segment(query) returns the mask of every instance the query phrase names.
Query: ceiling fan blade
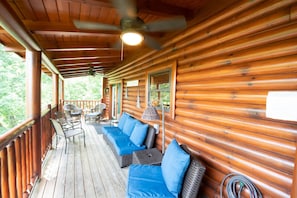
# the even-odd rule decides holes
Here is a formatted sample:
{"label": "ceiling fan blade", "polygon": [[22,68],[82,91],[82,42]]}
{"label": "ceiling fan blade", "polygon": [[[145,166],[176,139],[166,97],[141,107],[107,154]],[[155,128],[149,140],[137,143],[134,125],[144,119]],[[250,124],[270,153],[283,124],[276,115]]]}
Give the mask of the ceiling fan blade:
{"label": "ceiling fan blade", "polygon": [[119,13],[122,18],[136,18],[137,16],[137,11],[136,0],[112,0],[114,6],[118,11]]}
{"label": "ceiling fan blade", "polygon": [[146,27],[145,31],[150,32],[161,32],[175,30],[181,29],[185,29],[187,25],[185,17],[181,16],[179,16],[177,17],[170,18],[168,19],[160,20],[149,23],[148,23],[144,26]]}
{"label": "ceiling fan blade", "polygon": [[82,21],[74,20],[73,22],[76,28],[80,29],[95,30],[107,30],[116,31],[121,30],[119,26],[118,26],[107,24],[92,22]]}
{"label": "ceiling fan blade", "polygon": [[151,48],[158,50],[160,50],[162,48],[159,42],[158,42],[153,38],[147,35],[143,35],[144,37],[144,41],[148,47],[149,46]]}

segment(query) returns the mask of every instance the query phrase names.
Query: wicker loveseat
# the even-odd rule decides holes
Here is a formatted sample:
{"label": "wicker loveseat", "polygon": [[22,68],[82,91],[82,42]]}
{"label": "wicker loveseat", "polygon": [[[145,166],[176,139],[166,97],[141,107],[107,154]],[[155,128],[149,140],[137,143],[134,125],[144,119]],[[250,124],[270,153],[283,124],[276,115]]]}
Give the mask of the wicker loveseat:
{"label": "wicker loveseat", "polygon": [[108,126],[102,127],[103,138],[107,143],[110,147],[114,154],[118,162],[120,167],[124,167],[130,165],[132,162],[132,155],[134,151],[137,151],[151,148],[154,146],[155,138],[155,130],[152,126],[143,123],[124,112],[121,117],[119,121],[118,126]]}
{"label": "wicker loveseat", "polygon": [[132,164],[129,168],[129,172],[127,186],[127,198],[141,198],[164,197],[168,198],[172,197],[191,198],[196,198],[199,190],[200,185],[205,171],[205,167],[200,161],[189,154],[189,150],[184,145],[180,146],[174,139],[168,147],[165,153],[160,166],[150,165],[146,165]]}

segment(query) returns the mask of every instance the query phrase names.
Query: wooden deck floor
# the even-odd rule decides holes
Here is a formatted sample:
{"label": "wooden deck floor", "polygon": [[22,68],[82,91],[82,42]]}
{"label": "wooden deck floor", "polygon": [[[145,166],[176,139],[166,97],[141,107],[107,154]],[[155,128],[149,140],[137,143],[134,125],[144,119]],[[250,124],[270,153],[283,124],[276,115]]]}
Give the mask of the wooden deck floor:
{"label": "wooden deck floor", "polygon": [[65,144],[65,140],[60,140],[57,149],[50,150],[42,168],[42,175],[31,196],[33,198],[85,198],[94,198],[98,197],[107,198],[120,198],[125,197],[128,168],[120,168],[112,152],[103,139],[102,135],[97,134],[94,127],[90,125],[85,125],[86,133],[86,147],[83,146],[83,138],[75,137],[75,141],[69,141],[69,147],[66,154],[64,152]]}

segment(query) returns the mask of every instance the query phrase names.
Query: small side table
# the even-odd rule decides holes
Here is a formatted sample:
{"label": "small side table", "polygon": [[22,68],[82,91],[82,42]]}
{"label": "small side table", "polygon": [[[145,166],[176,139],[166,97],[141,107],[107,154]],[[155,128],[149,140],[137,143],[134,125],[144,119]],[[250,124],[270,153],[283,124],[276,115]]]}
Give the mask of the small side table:
{"label": "small side table", "polygon": [[110,120],[110,126],[118,126],[119,120]]}
{"label": "small side table", "polygon": [[156,165],[160,165],[163,157],[161,152],[156,148],[150,148],[152,149],[147,149],[139,151],[133,152],[133,156],[132,161],[133,159],[133,164],[143,164]]}

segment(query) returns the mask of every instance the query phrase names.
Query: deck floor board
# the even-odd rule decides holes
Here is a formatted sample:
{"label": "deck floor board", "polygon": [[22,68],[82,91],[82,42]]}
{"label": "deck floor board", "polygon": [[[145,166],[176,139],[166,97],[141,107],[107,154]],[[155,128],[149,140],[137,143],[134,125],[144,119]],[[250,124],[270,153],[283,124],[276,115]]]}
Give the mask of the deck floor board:
{"label": "deck floor board", "polygon": [[86,147],[83,146],[83,137],[75,137],[75,139],[68,142],[68,148],[65,155],[65,141],[60,139],[57,147],[49,151],[42,167],[42,174],[31,195],[32,198],[81,198],[100,197],[104,198],[125,197],[128,168],[120,168],[112,152],[104,140],[101,134],[97,134],[94,127],[88,125],[84,125],[86,132]]}

